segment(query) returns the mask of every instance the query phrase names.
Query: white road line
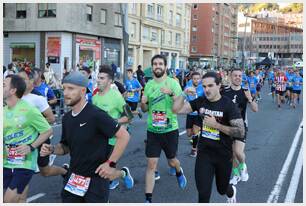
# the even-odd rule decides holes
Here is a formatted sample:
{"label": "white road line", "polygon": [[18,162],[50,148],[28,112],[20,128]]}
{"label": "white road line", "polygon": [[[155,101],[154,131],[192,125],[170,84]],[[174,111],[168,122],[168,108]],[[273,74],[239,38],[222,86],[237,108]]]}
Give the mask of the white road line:
{"label": "white road line", "polygon": [[303,152],[302,145],[300,149],[300,150],[294,170],[290,183],[289,188],[287,192],[286,197],[284,202],[287,203],[293,203],[295,199],[296,194],[299,182],[300,177],[301,175],[303,163]]}
{"label": "white road line", "polygon": [[186,133],[186,130],[181,132],[180,131],[179,136],[180,136]]}
{"label": "white road line", "polygon": [[40,198],[46,195],[46,193],[39,193],[31,197],[27,198],[27,201],[26,202],[28,203]]}
{"label": "white road line", "polygon": [[294,153],[297,147],[297,145],[298,143],[303,130],[303,120],[302,120],[296,133],[293,141],[286,159],[284,163],[281,171],[275,184],[273,189],[270,194],[269,199],[268,197],[267,203],[275,203],[278,201],[279,195],[281,191],[282,187],[282,185],[285,179],[292,160],[293,158]]}

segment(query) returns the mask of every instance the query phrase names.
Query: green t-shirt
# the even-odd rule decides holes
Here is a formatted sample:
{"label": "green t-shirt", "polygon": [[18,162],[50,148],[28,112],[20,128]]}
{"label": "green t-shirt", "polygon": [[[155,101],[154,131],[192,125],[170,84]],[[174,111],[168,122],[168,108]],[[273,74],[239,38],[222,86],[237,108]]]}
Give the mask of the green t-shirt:
{"label": "green t-shirt", "polygon": [[151,132],[158,133],[166,133],[178,129],[177,115],[172,112],[173,101],[172,98],[168,95],[163,94],[160,90],[163,87],[167,88],[172,90],[177,97],[182,93],[182,89],[177,81],[169,77],[167,77],[165,81],[159,83],[154,80],[149,81],[146,85],[144,90],[144,94],[148,99],[148,104],[149,108],[148,113],[147,130]]}
{"label": "green t-shirt", "polygon": [[[119,91],[111,88],[107,93],[102,96],[98,94],[94,95],[92,99],[93,104],[103,110],[114,119],[116,119],[116,120],[120,118],[123,112],[123,107],[126,103],[124,99]],[[109,144],[111,145],[115,145],[116,141],[115,137],[113,137],[109,139]]]}
{"label": "green t-shirt", "polygon": [[18,155],[14,152],[14,146],[33,143],[37,138],[39,133],[43,133],[51,128],[47,121],[39,111],[36,107],[34,107],[23,100],[19,100],[16,105],[12,108],[4,107],[3,120],[3,136],[4,146],[10,151],[7,155],[7,151],[4,147],[4,168],[21,168],[25,169],[36,170],[37,166],[37,161],[38,153],[37,149],[23,157]]}

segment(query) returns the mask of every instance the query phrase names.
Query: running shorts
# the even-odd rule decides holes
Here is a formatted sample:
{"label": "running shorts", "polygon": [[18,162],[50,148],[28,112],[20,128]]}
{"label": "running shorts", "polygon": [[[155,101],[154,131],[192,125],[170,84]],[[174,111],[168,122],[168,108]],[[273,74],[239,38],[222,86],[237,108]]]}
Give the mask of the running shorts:
{"label": "running shorts", "polygon": [[20,168],[10,169],[12,168],[3,168],[3,186],[4,190],[8,188],[9,188],[13,191],[16,187],[17,188],[17,192],[18,194],[22,194],[22,193],[27,185],[28,185],[34,173],[34,171],[32,170]]}

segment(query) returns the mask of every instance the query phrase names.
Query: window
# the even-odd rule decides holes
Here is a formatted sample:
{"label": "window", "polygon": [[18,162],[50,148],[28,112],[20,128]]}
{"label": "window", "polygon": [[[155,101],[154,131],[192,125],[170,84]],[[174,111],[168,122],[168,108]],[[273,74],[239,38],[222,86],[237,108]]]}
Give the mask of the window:
{"label": "window", "polygon": [[86,11],[87,21],[92,21],[92,12],[93,8],[94,7],[90,6],[87,5]]}
{"label": "window", "polygon": [[163,14],[163,7],[161,5],[157,5],[157,18],[158,20],[162,20]]}
{"label": "window", "polygon": [[176,26],[180,27],[181,25],[181,15],[180,14],[176,14]]}
{"label": "window", "polygon": [[[193,15],[193,20],[198,20],[198,16],[197,15]],[[214,17],[213,20],[214,22]]]}
{"label": "window", "polygon": [[151,41],[153,42],[157,42],[157,30],[155,29],[151,29]]}
{"label": "window", "polygon": [[192,29],[193,32],[196,32],[197,31],[197,27],[195,26],[193,26]]}
{"label": "window", "polygon": [[196,53],[197,51],[197,47],[192,46],[194,47],[191,48],[191,52]]}
{"label": "window", "polygon": [[172,44],[172,33],[173,32],[169,31],[168,36],[168,42],[171,46]]}
{"label": "window", "polygon": [[196,42],[197,38],[197,36],[193,35],[192,38],[192,42]]}
{"label": "window", "polygon": [[100,23],[105,24],[106,24],[106,10],[105,9],[101,9],[100,12]]}
{"label": "window", "polygon": [[120,26],[121,28],[122,24],[121,19],[121,14],[119,13],[115,13],[115,26]]}
{"label": "window", "polygon": [[17,3],[16,6],[16,18],[17,18],[21,19],[26,18],[26,4],[24,3]]}
{"label": "window", "polygon": [[38,16],[39,18],[46,17],[56,17],[56,4],[54,3],[40,3],[42,4],[38,4]]}
{"label": "window", "polygon": [[176,34],[176,45],[180,46],[181,42],[181,34],[177,33]]}
{"label": "window", "polygon": [[161,33],[161,42],[164,43],[165,43],[165,30],[162,30]]}
{"label": "window", "polygon": [[197,4],[193,4],[193,9],[198,9],[198,5]]}
{"label": "window", "polygon": [[147,17],[153,18],[154,14],[154,4],[148,4],[147,7]]}
{"label": "window", "polygon": [[135,38],[136,36],[136,23],[132,22],[131,25],[131,31],[130,36],[131,38]]}
{"label": "window", "polygon": [[149,28],[147,27],[143,27],[143,31],[142,38],[145,40],[149,40]]}
{"label": "window", "polygon": [[172,25],[173,23],[173,11],[170,10],[169,13],[169,24]]}

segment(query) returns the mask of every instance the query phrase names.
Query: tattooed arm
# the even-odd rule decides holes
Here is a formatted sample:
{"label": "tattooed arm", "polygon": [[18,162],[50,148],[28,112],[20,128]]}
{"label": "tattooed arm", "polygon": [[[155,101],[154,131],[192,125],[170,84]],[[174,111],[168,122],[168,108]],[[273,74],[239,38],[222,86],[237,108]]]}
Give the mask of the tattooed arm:
{"label": "tattooed arm", "polygon": [[215,128],[229,136],[237,138],[243,138],[245,133],[245,129],[243,119],[234,119],[229,121],[231,126],[226,126],[219,123],[216,123]]}

